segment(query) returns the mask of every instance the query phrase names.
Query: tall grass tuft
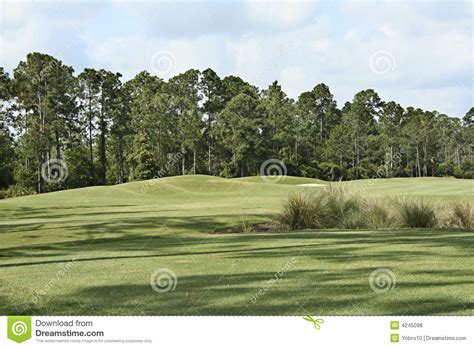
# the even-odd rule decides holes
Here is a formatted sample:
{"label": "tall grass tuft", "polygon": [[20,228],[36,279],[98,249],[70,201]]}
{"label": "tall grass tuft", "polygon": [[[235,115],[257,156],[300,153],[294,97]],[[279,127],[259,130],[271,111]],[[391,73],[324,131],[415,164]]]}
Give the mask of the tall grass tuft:
{"label": "tall grass tuft", "polygon": [[283,204],[283,211],[279,216],[280,227],[284,229],[297,230],[312,228],[370,229],[393,228],[403,227],[412,228],[456,227],[466,229],[474,229],[474,207],[469,203],[455,203],[442,207],[414,198],[403,198],[396,200],[385,200],[362,197],[354,191],[349,191],[342,187],[329,186],[316,192],[298,192],[291,194]]}
{"label": "tall grass tuft", "polygon": [[469,229],[474,228],[474,209],[470,203],[465,203],[458,202],[451,204],[448,208],[448,223],[449,225],[465,229]]}
{"label": "tall grass tuft", "polygon": [[402,227],[417,228],[431,228],[437,226],[437,218],[435,210],[432,205],[420,200],[414,199],[405,199],[398,201],[395,205],[397,208],[399,215],[401,221]]}
{"label": "tall grass tuft", "polygon": [[378,201],[365,199],[356,194],[341,187],[328,186],[316,193],[298,192],[291,194],[283,204],[283,211],[279,217],[279,222],[282,226],[291,230],[296,230],[308,228],[332,228],[353,229],[372,228],[376,229],[380,228],[393,227],[396,221],[388,206]]}
{"label": "tall grass tuft", "polygon": [[328,186],[320,192],[321,199],[324,203],[327,212],[326,227],[333,228],[363,228],[363,222],[360,218],[359,214],[361,211],[363,203],[362,199],[351,192],[342,187]]}
{"label": "tall grass tuft", "polygon": [[376,230],[382,228],[393,228],[400,227],[400,224],[397,218],[392,205],[385,202],[381,200],[368,200],[365,205],[364,210],[362,215],[366,221],[367,228],[375,229]]}
{"label": "tall grass tuft", "polygon": [[283,206],[283,211],[279,217],[279,223],[285,227],[289,228],[291,230],[299,230],[309,228],[319,228],[324,227],[324,221],[326,213],[319,197],[305,192],[297,192],[289,195]]}

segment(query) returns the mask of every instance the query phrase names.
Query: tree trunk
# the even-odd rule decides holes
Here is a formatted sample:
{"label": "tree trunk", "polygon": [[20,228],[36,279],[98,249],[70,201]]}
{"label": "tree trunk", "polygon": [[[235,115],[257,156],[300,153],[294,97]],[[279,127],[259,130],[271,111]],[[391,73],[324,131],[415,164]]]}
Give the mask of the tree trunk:
{"label": "tree trunk", "polygon": [[102,185],[106,183],[106,179],[107,173],[106,175],[107,170],[106,159],[106,141],[105,130],[105,126],[103,123],[101,126],[100,144],[99,149],[99,154],[101,166],[101,175],[100,180]]}
{"label": "tree trunk", "polygon": [[320,120],[320,145],[322,145],[323,139],[323,120],[321,115]]}
{"label": "tree trunk", "polygon": [[296,162],[298,163],[298,140],[296,140],[295,143],[295,152],[294,150]]}
{"label": "tree trunk", "polygon": [[426,177],[428,176],[427,162],[428,160],[427,147],[427,143],[428,141],[426,137],[423,146],[423,176]]}
{"label": "tree trunk", "polygon": [[209,112],[208,119],[208,174],[211,175],[211,137],[210,133],[211,127],[211,115]]}
{"label": "tree trunk", "polygon": [[93,167],[93,148],[92,129],[93,126],[92,121],[92,114],[91,105],[89,108],[88,124],[89,136],[89,157],[91,168]]}
{"label": "tree trunk", "polygon": [[208,174],[211,175],[212,175],[211,170],[211,146],[209,143],[208,148]]}
{"label": "tree trunk", "polygon": [[42,177],[41,173],[42,161],[41,156],[38,160],[37,177],[37,187],[38,193],[42,193]]}
{"label": "tree trunk", "polygon": [[185,175],[185,156],[182,156],[182,160],[181,167],[182,167],[181,169],[182,175]]}
{"label": "tree trunk", "polygon": [[56,129],[55,133],[56,145],[56,158],[59,160],[61,160],[61,155],[60,138],[59,133]]}
{"label": "tree trunk", "polygon": [[417,145],[416,147],[416,175],[419,177],[421,177],[421,171],[419,155],[419,149]]}
{"label": "tree trunk", "polygon": [[355,151],[355,161],[356,175],[356,179],[360,178],[359,177],[359,169],[360,157],[358,140],[358,134],[356,134],[355,139],[354,145]]}
{"label": "tree trunk", "polygon": [[38,193],[42,193],[43,189],[42,179],[42,175],[41,170],[44,159],[44,155],[42,145],[42,141],[44,137],[44,128],[45,124],[44,115],[42,112],[41,108],[42,98],[41,100],[41,95],[38,95],[38,112],[40,119],[40,138],[41,142],[40,142],[38,170]]}
{"label": "tree trunk", "polygon": [[393,169],[393,146],[390,146],[390,168]]}
{"label": "tree trunk", "polygon": [[[119,181],[120,183],[124,183],[125,181],[125,170],[124,166],[123,151],[121,143],[119,146],[119,155],[118,153],[119,161]],[[120,142],[122,142],[122,139],[120,139]]]}

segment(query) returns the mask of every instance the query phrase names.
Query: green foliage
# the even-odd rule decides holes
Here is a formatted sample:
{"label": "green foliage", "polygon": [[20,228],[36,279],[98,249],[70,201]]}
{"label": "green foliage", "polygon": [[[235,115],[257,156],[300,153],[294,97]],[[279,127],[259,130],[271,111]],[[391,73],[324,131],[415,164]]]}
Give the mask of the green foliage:
{"label": "green foliage", "polygon": [[320,163],[319,168],[320,168],[322,173],[320,176],[321,179],[332,181],[342,180],[343,178],[347,178],[347,174],[344,167],[338,164],[330,162],[322,162],[324,163]]}
{"label": "green foliage", "polygon": [[259,100],[245,94],[241,93],[230,100],[220,116],[220,124],[218,127],[219,138],[224,148],[228,153],[229,158],[231,162],[231,166],[227,166],[229,173],[232,167],[234,171],[232,176],[244,176],[258,172],[260,163],[255,156],[262,152],[262,140],[260,135],[260,131],[263,120],[263,109]]}
{"label": "green foliage", "polygon": [[467,159],[465,159],[461,164],[460,166],[455,167],[454,171],[454,175],[456,178],[469,179],[474,179],[474,161]]}
{"label": "green foliage", "polygon": [[64,161],[67,165],[68,173],[64,184],[69,188],[75,188],[87,186],[91,186],[95,184],[95,179],[93,175],[91,177],[90,169],[89,154],[87,145],[78,143],[71,147],[65,150],[64,155]]}
{"label": "green foliage", "polygon": [[9,186],[7,189],[0,190],[0,199],[19,197],[23,196],[32,195],[36,193],[34,189],[17,184]]}
{"label": "green foliage", "polygon": [[436,170],[436,175],[439,176],[453,176],[455,172],[455,165],[453,161],[448,161],[440,164]]}
{"label": "green foliage", "polygon": [[5,131],[1,129],[1,123],[0,125],[0,188],[5,188],[14,183],[13,172],[13,161],[12,161],[14,154],[13,142],[10,136],[7,135]]}
{"label": "green foliage", "polygon": [[321,171],[320,169],[317,161],[311,161],[310,163],[301,165],[301,169],[300,169],[302,177],[315,178],[321,178],[326,179],[321,175]]}
{"label": "green foliage", "polygon": [[[228,177],[240,177],[259,174],[262,163],[270,159],[278,159],[285,164],[287,174],[335,181],[371,178],[449,176],[460,178],[474,178],[474,145],[473,107],[462,119],[413,107],[403,108],[394,101],[385,102],[371,89],[361,91],[339,109],[328,86],[320,82],[294,100],[287,96],[277,80],[261,91],[237,76],[219,77],[211,68],[201,71],[192,68],[165,81],[144,71],[123,84],[120,72],[88,68],[76,75],[71,67],[49,55],[36,52],[27,55],[26,60],[19,63],[11,79],[0,67],[0,187],[18,184],[43,192],[76,187],[120,183],[162,176],[206,173]],[[47,160],[67,158],[71,177],[58,184],[49,183],[41,177],[41,167]],[[175,156],[183,151],[178,161]]]}

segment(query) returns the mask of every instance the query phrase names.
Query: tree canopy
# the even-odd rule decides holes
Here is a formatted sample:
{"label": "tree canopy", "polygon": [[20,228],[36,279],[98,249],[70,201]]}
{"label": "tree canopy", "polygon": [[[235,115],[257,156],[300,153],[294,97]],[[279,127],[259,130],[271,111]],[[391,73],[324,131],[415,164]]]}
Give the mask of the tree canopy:
{"label": "tree canopy", "polygon": [[474,107],[458,118],[414,107],[403,108],[395,101],[383,101],[375,90],[369,89],[361,91],[339,109],[328,85],[320,83],[294,100],[288,97],[276,80],[263,91],[235,76],[220,77],[211,69],[200,71],[192,69],[171,78],[167,82],[144,71],[124,83],[121,73],[87,68],[77,75],[70,66],[49,55],[35,52],[27,55],[26,60],[19,63],[11,77],[0,67],[0,188],[19,188],[42,193],[60,189],[119,183],[154,178],[166,175],[205,174],[229,177],[259,175],[262,163],[269,159],[281,160],[289,175],[335,180],[387,177],[455,176],[461,178],[474,178]]}

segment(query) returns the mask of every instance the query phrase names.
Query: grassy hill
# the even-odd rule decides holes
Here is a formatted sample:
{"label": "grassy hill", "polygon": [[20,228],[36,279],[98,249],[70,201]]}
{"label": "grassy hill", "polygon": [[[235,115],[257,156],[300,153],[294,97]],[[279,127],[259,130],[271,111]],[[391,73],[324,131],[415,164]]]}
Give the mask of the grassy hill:
{"label": "grassy hill", "polygon": [[252,177],[235,178],[230,180],[235,181],[241,182],[264,183],[278,184],[293,185],[317,184],[330,184],[323,180],[308,178],[301,177],[287,176],[274,177],[270,176],[264,180],[261,176],[250,176]]}
{"label": "grassy hill", "polygon": [[[473,314],[473,232],[457,230],[313,231],[285,233],[219,234],[208,233],[244,224],[269,221],[280,208],[282,198],[294,190],[317,190],[321,188],[296,186],[311,183],[326,184],[319,180],[288,177],[276,183],[266,182],[258,177],[227,179],[197,175],[129,183],[115,186],[85,188],[17,198],[0,201],[0,312],[7,314],[77,315],[110,314],[138,315],[259,314]],[[338,183],[359,190],[361,194],[380,196],[408,195],[443,201],[460,200],[474,202],[474,181],[439,178],[408,179],[383,179]],[[371,271],[383,267],[390,268],[396,276],[396,288],[386,293],[376,293],[369,288],[368,279]],[[176,290],[157,294],[150,286],[150,276],[159,268],[171,269],[177,276]],[[265,284],[283,269],[283,275],[269,288]]]}

